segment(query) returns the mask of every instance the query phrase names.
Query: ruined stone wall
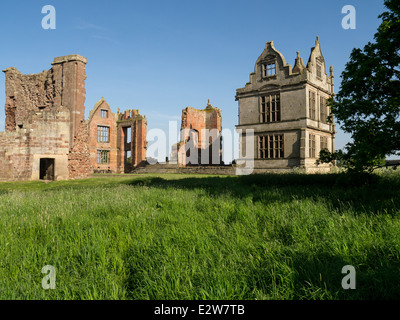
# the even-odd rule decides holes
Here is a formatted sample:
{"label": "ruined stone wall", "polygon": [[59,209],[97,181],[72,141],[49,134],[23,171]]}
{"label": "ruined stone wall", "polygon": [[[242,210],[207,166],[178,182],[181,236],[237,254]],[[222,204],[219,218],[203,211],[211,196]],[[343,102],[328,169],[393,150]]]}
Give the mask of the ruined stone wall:
{"label": "ruined stone wall", "polygon": [[70,125],[72,134],[70,140],[71,147],[75,135],[80,122],[84,120],[85,84],[86,75],[85,70],[85,66],[87,62],[86,58],[78,55],[71,55],[62,57],[55,58],[51,69],[37,74],[24,75],[15,68],[9,68],[4,70],[6,83],[6,102],[5,106],[6,120],[5,127],[7,132],[17,131],[17,127],[23,127],[24,123],[29,120],[29,116],[32,112],[36,112],[45,109],[49,111],[60,106],[64,106],[70,110],[70,117],[71,121]]}
{"label": "ruined stone wall", "polygon": [[36,113],[30,113],[28,121],[24,122],[24,128],[21,129],[17,127],[14,132],[0,132],[0,180],[39,180],[40,158],[51,158],[55,160],[55,176],[56,180],[61,180],[69,178],[67,167],[69,148],[70,126],[70,114],[68,109],[60,107],[52,111],[40,111]]}
{"label": "ruined stone wall", "polygon": [[70,55],[68,56],[58,57],[54,59],[53,66],[51,70],[52,76],[53,74],[52,80],[56,85],[55,89],[60,89],[60,94],[55,97],[54,102],[56,106],[61,105],[67,107],[71,113],[71,121],[70,125],[71,131],[70,144],[72,148],[74,139],[80,126],[81,122],[85,120],[85,108],[84,104],[86,99],[86,93],[85,86],[86,74],[85,70],[87,59],[79,55]]}
{"label": "ruined stone wall", "polygon": [[[90,164],[94,172],[118,172],[118,163],[117,159],[118,155],[117,142],[117,130],[116,115],[111,112],[111,109],[107,102],[103,98],[97,102],[94,108],[91,112],[88,120],[89,138],[88,142],[90,153]],[[98,126],[109,127],[109,141],[105,142],[98,142]],[[97,151],[100,150],[109,151],[109,163],[98,163],[97,158]],[[106,116],[102,117],[102,111],[106,111]]]}
{"label": "ruined stone wall", "polygon": [[[118,110],[118,113],[112,113],[111,108],[104,98],[101,98],[96,104],[90,113],[88,121],[89,139],[90,162],[93,172],[99,172],[122,173],[129,172],[145,160],[146,156],[147,143],[146,139],[147,123],[146,118],[141,115],[138,110],[127,110],[122,113]],[[108,140],[104,141],[98,140],[98,134],[99,126],[108,128]],[[97,155],[98,151],[105,151],[108,155],[108,161],[104,163],[99,163]]]}
{"label": "ruined stone wall", "polygon": [[[94,171],[121,172],[128,172],[145,161],[147,145],[146,137],[147,121],[137,110],[128,110],[123,113],[114,114],[103,98],[96,105],[87,122],[85,122],[85,66],[88,60],[78,54],[55,58],[50,69],[37,74],[24,75],[15,68],[4,69],[6,81],[6,132],[0,134],[0,180],[36,180],[53,175],[47,173],[53,171],[55,180],[86,177]],[[109,127],[108,141],[98,141],[98,126]],[[109,151],[109,162],[97,163],[97,150]],[[128,143],[127,138],[128,127],[131,135]],[[102,110],[107,111],[107,117],[102,116]],[[128,150],[130,154],[129,163],[127,159]]]}
{"label": "ruined stone wall", "polygon": [[[118,156],[118,171],[122,173],[126,173],[143,163],[146,159],[147,143],[146,137],[147,129],[147,122],[146,117],[141,115],[138,110],[127,110],[123,113],[117,113],[117,146],[119,151]],[[130,162],[126,161],[126,152],[130,150],[131,157]],[[128,142],[127,132],[130,127],[130,142]]]}
{"label": "ruined stone wall", "polygon": [[27,148],[29,139],[28,134],[20,132],[18,133],[10,133],[0,132],[0,145],[2,146],[0,152],[0,176],[1,180],[9,181],[16,180],[26,180],[30,178],[32,169],[31,167],[32,159],[31,154],[27,152]]}
{"label": "ruined stone wall", "polygon": [[[208,103],[207,107],[205,109],[201,110],[189,107],[183,109],[182,114],[182,120],[181,129],[191,129],[195,130],[200,133],[202,129],[207,129],[209,130],[216,129],[221,132],[222,128],[222,119],[221,110],[217,108],[212,107],[212,105]],[[207,147],[209,143],[201,140],[201,134],[199,137],[199,147],[203,146]]]}
{"label": "ruined stone wall", "polygon": [[147,131],[147,123],[146,119],[142,118],[139,117],[135,122],[134,129],[135,127],[135,137],[134,135],[135,141],[135,160],[133,164],[134,168],[135,167],[139,165],[144,161],[146,160],[147,143],[146,139]]}
{"label": "ruined stone wall", "polygon": [[6,132],[0,134],[0,180],[36,180],[40,179],[41,163],[45,159],[50,159],[52,170],[54,167],[54,180],[60,180],[86,176],[90,174],[88,143],[88,131],[84,122],[85,104],[85,67],[87,59],[77,54],[55,58],[50,69],[37,74],[24,75],[15,68],[4,69],[6,84],[6,102],[5,106],[6,120]]}
{"label": "ruined stone wall", "polygon": [[39,74],[25,75],[20,72],[15,68],[9,68],[4,70],[6,81],[5,90],[6,88],[6,106],[5,104],[6,122],[5,127],[6,131],[16,131],[17,125],[22,125],[26,120],[31,111],[38,111],[40,106],[40,108],[52,106],[55,92],[53,83],[49,72],[45,71]]}
{"label": "ruined stone wall", "polygon": [[89,134],[88,125],[82,121],[78,129],[77,134],[74,139],[74,143],[72,148],[69,152],[68,157],[68,164],[69,178],[72,179],[80,178],[84,178],[88,176],[92,173],[92,169],[90,161],[89,140]]}
{"label": "ruined stone wall", "polygon": [[[177,144],[178,152],[178,163],[184,166],[186,164],[189,154],[188,149],[192,150],[197,149],[195,152],[197,155],[198,160],[196,164],[204,163],[205,164],[217,164],[222,162],[222,147],[220,134],[222,130],[222,119],[221,110],[212,106],[209,100],[206,109],[200,110],[189,107],[183,109],[182,113],[181,136],[181,141]],[[213,153],[216,147],[218,155],[214,154]],[[204,154],[209,154],[205,159]]]}

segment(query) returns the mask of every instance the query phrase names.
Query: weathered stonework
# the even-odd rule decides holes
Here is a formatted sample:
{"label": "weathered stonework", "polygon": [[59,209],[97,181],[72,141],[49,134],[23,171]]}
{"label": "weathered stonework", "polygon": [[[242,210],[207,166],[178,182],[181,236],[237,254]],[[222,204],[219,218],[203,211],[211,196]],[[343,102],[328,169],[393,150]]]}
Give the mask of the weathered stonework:
{"label": "weathered stonework", "polygon": [[73,179],[74,178],[89,176],[93,171],[90,161],[89,138],[89,134],[88,127],[86,123],[82,121],[78,129],[76,136],[74,137],[74,141],[73,146],[70,150],[68,156],[68,162],[69,178]]}
{"label": "weathered stonework", "polygon": [[[321,148],[325,148],[330,151],[334,151],[334,143],[335,125],[326,121],[330,111],[326,104],[326,100],[334,95],[333,72],[331,67],[328,76],[318,37],[311,53],[306,67],[298,52],[294,68],[287,64],[282,54],[275,49],[273,42],[268,42],[263,52],[259,57],[256,63],[254,72],[250,74],[250,80],[243,88],[237,89],[236,99],[239,105],[239,122],[236,127],[238,131],[240,140],[240,160],[244,160],[249,151],[254,151],[254,173],[275,170],[285,170],[299,167],[308,172],[329,171],[330,165],[315,165]],[[252,150],[246,150],[246,129],[254,130],[254,139],[251,145]]]}
{"label": "weathered stonework", "polygon": [[16,131],[16,127],[21,127],[28,119],[31,112],[36,112],[44,109],[50,111],[60,106],[66,107],[70,112],[71,124],[70,122],[71,132],[70,143],[72,148],[73,141],[81,121],[84,121],[85,83],[86,76],[85,67],[87,59],[79,55],[70,55],[68,56],[55,58],[51,69],[37,74],[24,75],[15,68],[9,68],[4,70],[6,81],[6,103],[5,107],[6,117],[6,123],[5,127],[7,132]]}
{"label": "weathered stonework", "polygon": [[[146,160],[146,138],[147,120],[136,110],[128,110],[123,113],[114,114],[103,97],[91,112],[89,119],[85,123],[85,66],[88,60],[78,54],[54,58],[51,69],[37,74],[24,75],[15,68],[4,69],[6,84],[6,131],[0,133],[0,180],[58,180],[88,177],[92,172],[129,172]],[[107,128],[107,141],[99,139],[99,127]],[[107,155],[99,161],[98,150],[106,151]],[[131,134],[128,140],[127,133],[130,129]]]}
{"label": "weathered stonework", "polygon": [[[129,172],[138,166],[142,165],[146,159],[146,152],[148,144],[146,139],[147,131],[147,120],[145,116],[140,115],[139,110],[132,109],[134,110],[127,110],[122,113],[118,110],[117,117],[117,144],[119,152],[117,158],[118,160],[119,172]],[[130,138],[128,136],[130,131]]]}
{"label": "weathered stonework", "polygon": [[221,141],[222,119],[221,110],[212,106],[209,100],[205,109],[201,110],[189,107],[182,110],[181,136],[181,140],[177,145],[174,150],[177,154],[177,158],[179,166],[194,165],[218,165],[222,164],[222,145]]}
{"label": "weathered stonework", "polygon": [[51,69],[37,74],[24,75],[15,68],[10,68],[3,70],[5,74],[6,102],[5,106],[6,120],[5,127],[6,131],[0,134],[0,180],[61,180],[82,177],[87,177],[90,172],[87,167],[89,154],[85,150],[85,142],[88,138],[88,133],[82,125],[84,120],[85,84],[86,75],[85,70],[86,58],[78,55],[71,55],[55,58]]}
{"label": "weathered stonework", "polygon": [[70,126],[70,114],[68,109],[64,107],[59,107],[51,111],[39,111],[30,115],[29,119],[23,123],[25,128],[18,128],[13,132],[0,132],[0,180],[39,180],[40,176],[40,171],[41,159],[45,159],[50,158],[54,159],[55,165],[53,176],[54,180],[62,180],[70,178],[67,168],[69,148]]}
{"label": "weathered stonework", "polygon": [[[95,172],[124,173],[130,172],[134,168],[140,165],[146,158],[147,140],[146,142],[147,122],[146,117],[141,116],[138,110],[128,110],[124,112],[113,113],[107,102],[102,98],[96,104],[94,108],[91,112],[87,122],[89,133],[90,164]],[[107,139],[99,139],[99,126],[106,129],[108,132]],[[107,153],[107,161],[102,161],[97,154],[102,151]]]}

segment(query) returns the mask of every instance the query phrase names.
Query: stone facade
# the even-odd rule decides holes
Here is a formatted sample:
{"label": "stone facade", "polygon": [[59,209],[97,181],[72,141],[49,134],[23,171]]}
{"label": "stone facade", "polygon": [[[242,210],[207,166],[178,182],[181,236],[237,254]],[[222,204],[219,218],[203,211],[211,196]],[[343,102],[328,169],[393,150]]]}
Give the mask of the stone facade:
{"label": "stone facade", "polygon": [[[239,123],[236,127],[240,138],[240,159],[245,159],[249,151],[254,151],[254,173],[258,172],[290,170],[297,167],[302,168],[307,172],[325,172],[331,170],[329,165],[315,165],[320,150],[325,148],[334,152],[334,145],[335,125],[326,121],[330,111],[325,101],[334,95],[333,70],[331,66],[328,76],[318,36],[315,45],[312,49],[307,65],[304,65],[302,58],[297,54],[294,67],[287,64],[283,55],[275,49],[273,42],[268,42],[263,52],[259,57],[256,63],[254,72],[250,74],[250,80],[243,88],[237,89],[236,98],[239,108]],[[251,150],[246,150],[246,129],[254,130],[254,138],[250,144]]]}
{"label": "stone facade", "polygon": [[85,177],[89,175],[93,172],[93,168],[90,162],[89,137],[89,133],[87,124],[82,121],[80,125],[74,140],[73,146],[70,151],[68,157],[68,163],[69,177],[70,179],[74,178]]}
{"label": "stone facade", "polygon": [[[84,165],[88,154],[78,145],[87,138],[81,128],[84,120],[85,84],[86,75],[85,70],[87,59],[79,55],[70,55],[62,57],[55,58],[51,69],[37,74],[24,75],[15,68],[4,69],[6,84],[6,98],[5,111],[6,115],[5,132],[0,133],[0,161],[1,165],[0,180],[60,180],[87,176],[90,173]],[[74,163],[79,159],[81,165],[79,171]]]}
{"label": "stone facade", "polygon": [[131,109],[133,110],[127,110],[122,113],[118,110],[117,119],[117,144],[119,151],[119,172],[129,172],[136,167],[142,165],[146,160],[146,152],[148,144],[146,139],[147,131],[147,121],[146,116],[139,115],[139,110]]}
{"label": "stone facade", "polygon": [[146,159],[147,140],[146,142],[147,122],[146,118],[139,114],[139,110],[127,110],[122,114],[118,109],[118,113],[112,113],[111,109],[106,100],[103,98],[96,104],[89,117],[87,124],[89,132],[89,138],[90,162],[91,166],[95,172],[116,173],[128,173],[134,168],[142,164]]}
{"label": "stone facade", "polygon": [[212,106],[209,100],[205,109],[201,110],[189,107],[182,110],[181,136],[181,140],[174,149],[177,154],[178,164],[183,167],[187,165],[218,165],[222,164],[222,141],[221,143],[222,119],[221,110]]}
{"label": "stone facade", "polygon": [[[13,132],[0,132],[0,180],[39,180],[40,178],[48,180],[63,180],[69,178],[68,163],[68,158],[70,147],[69,139],[70,137],[70,113],[68,109],[60,106],[51,111],[39,111],[31,115],[27,120],[23,122],[23,128],[17,127]],[[52,167],[52,172],[45,172],[48,168],[40,168],[46,165],[46,159],[53,159],[53,163],[47,165]]]}
{"label": "stone facade", "polygon": [[86,80],[85,66],[87,62],[86,58],[79,55],[71,55],[67,56],[55,58],[52,64],[54,66],[49,70],[37,74],[23,75],[15,68],[9,68],[4,70],[6,82],[6,103],[5,107],[6,117],[6,123],[5,128],[7,132],[16,131],[17,127],[23,127],[24,123],[29,119],[31,112],[35,112],[43,110],[50,111],[60,106],[66,107],[70,112],[70,126],[71,130],[70,143],[72,147],[74,137],[80,125],[81,121],[84,121],[85,101],[85,78]]}
{"label": "stone facade", "polygon": [[[86,76],[85,67],[87,59],[79,55],[70,55],[55,58],[50,69],[37,74],[24,75],[15,68],[4,69],[6,84],[6,98],[5,111],[6,115],[5,132],[0,132],[0,180],[62,180],[88,177],[94,170],[117,172],[127,172],[140,164],[146,158],[146,119],[139,114],[137,110],[129,110],[124,113],[113,114],[103,98],[96,106],[86,123],[85,118],[85,82]],[[100,168],[96,161],[99,148],[112,151],[109,163],[102,162]],[[111,139],[108,143],[98,141],[98,126],[107,126],[111,130],[107,135]],[[132,129],[132,142],[126,143],[124,139],[128,126]],[[101,117],[101,110],[107,110],[109,118],[105,119]],[[128,147],[131,154],[129,163],[125,160]]]}

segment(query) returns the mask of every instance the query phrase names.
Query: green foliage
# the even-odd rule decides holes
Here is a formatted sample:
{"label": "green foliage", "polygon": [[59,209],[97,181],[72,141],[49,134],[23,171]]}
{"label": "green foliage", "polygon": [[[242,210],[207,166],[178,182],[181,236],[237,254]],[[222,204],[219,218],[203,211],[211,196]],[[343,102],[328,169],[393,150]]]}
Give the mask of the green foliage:
{"label": "green foliage", "polygon": [[[353,141],[346,145],[346,152],[333,154],[331,158],[336,160],[340,159],[351,171],[370,171],[389,155],[400,155],[400,23],[400,3],[396,0],[386,0],[385,5],[388,10],[379,16],[383,20],[374,37],[375,41],[369,43],[362,49],[353,49],[350,60],[342,74],[342,81],[340,90],[335,100],[330,99],[328,103],[342,129],[346,132],[351,133]],[[330,160],[325,153],[320,156],[322,162]]]}
{"label": "green foliage", "polygon": [[[355,176],[353,181],[348,174],[309,175],[295,174],[277,174],[246,176],[142,175],[44,183],[34,182],[0,183],[0,299],[250,299],[400,299],[400,287],[398,275],[400,265],[399,172],[386,171],[380,175],[365,175],[375,179],[367,183]],[[343,290],[341,268],[347,264],[355,266],[357,273],[357,290]],[[56,268],[56,290],[43,290],[41,268],[49,264]]]}

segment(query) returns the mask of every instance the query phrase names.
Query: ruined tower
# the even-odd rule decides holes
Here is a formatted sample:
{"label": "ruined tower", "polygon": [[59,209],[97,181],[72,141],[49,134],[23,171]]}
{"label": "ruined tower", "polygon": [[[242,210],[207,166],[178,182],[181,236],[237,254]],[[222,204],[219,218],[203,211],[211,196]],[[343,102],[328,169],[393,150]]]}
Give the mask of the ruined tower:
{"label": "ruined tower", "polygon": [[34,112],[55,110],[58,107],[62,106],[67,108],[70,112],[70,124],[71,134],[69,138],[70,148],[73,145],[74,137],[76,137],[78,129],[85,116],[85,78],[86,80],[85,66],[87,62],[86,58],[79,55],[69,55],[55,58],[51,69],[37,74],[24,75],[15,68],[9,68],[4,70],[6,83],[6,103],[5,107],[6,119],[5,128],[7,132],[17,131],[17,127],[23,128],[24,124]]}
{"label": "ruined tower", "polygon": [[86,76],[85,67],[87,59],[79,55],[70,55],[67,56],[55,58],[52,64],[52,80],[56,88],[57,95],[55,95],[53,104],[56,106],[66,106],[70,111],[70,124],[71,132],[70,143],[72,147],[73,139],[76,136],[81,123],[85,120],[85,93],[86,95],[85,84]]}
{"label": "ruined tower", "polygon": [[90,174],[88,140],[88,132],[84,122],[85,112],[85,67],[87,59],[79,55],[69,55],[55,58],[51,69],[37,74],[23,74],[15,68],[4,69],[6,85],[6,102],[5,107],[6,119],[5,132],[0,133],[0,180],[60,180],[87,176]]}
{"label": "ruined tower", "polygon": [[218,165],[222,164],[222,145],[221,141],[222,121],[221,109],[211,106],[211,104],[209,99],[206,108],[201,110],[190,107],[188,107],[182,110],[181,136],[181,140],[177,145],[177,153],[178,163],[180,166],[193,165]]}

